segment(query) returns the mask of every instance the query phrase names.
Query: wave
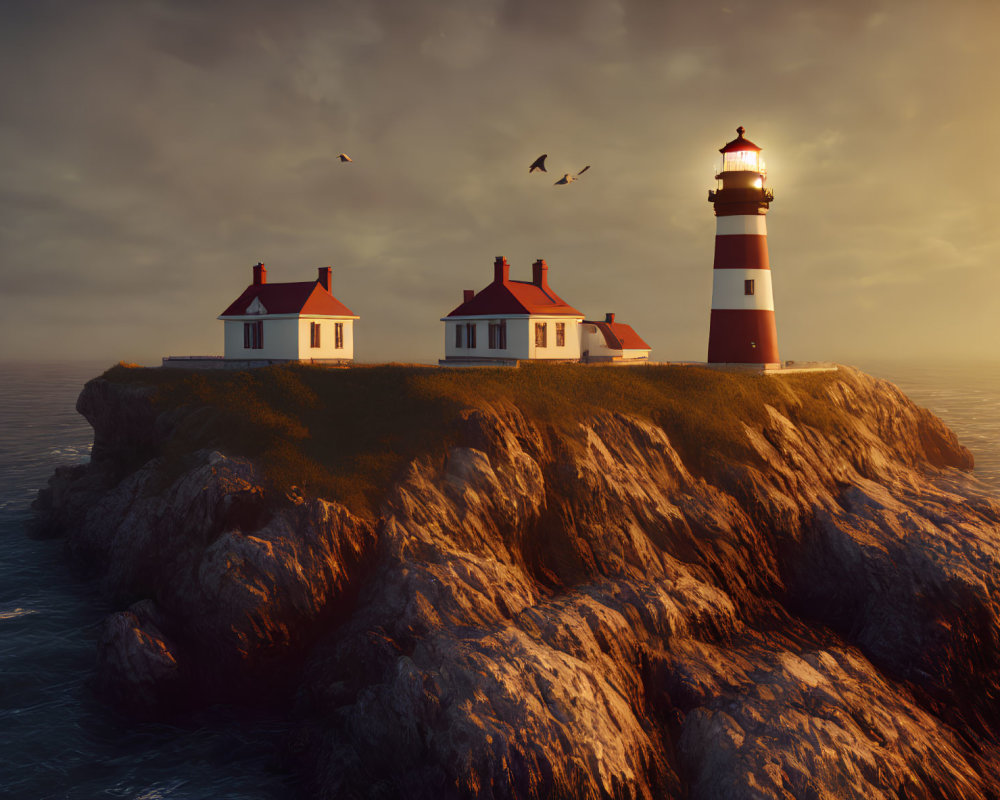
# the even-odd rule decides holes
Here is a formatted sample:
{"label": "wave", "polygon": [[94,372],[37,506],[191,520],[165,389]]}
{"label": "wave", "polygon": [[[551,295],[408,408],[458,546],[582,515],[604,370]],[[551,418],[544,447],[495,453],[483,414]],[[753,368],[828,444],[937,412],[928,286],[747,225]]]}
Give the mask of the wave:
{"label": "wave", "polygon": [[38,613],[37,610],[21,608],[20,607],[6,611],[0,611],[0,621],[10,620]]}

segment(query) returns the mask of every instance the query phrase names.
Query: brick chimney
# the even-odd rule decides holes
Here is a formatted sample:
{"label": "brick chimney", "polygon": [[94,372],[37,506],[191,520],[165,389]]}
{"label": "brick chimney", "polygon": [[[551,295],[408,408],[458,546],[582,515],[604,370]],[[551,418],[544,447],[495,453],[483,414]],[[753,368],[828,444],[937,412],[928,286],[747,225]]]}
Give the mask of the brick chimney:
{"label": "brick chimney", "polygon": [[331,292],[332,280],[332,268],[328,266],[326,267],[318,268],[318,282],[325,288],[327,292]]}
{"label": "brick chimney", "polygon": [[611,312],[607,312],[605,316],[605,323],[613,324],[615,321],[615,313]]}
{"label": "brick chimney", "polygon": [[494,269],[494,283],[507,283],[509,280],[509,263],[503,256],[498,256],[495,258]]}
{"label": "brick chimney", "polygon": [[467,289],[463,291],[463,303],[467,303],[473,299],[475,295],[475,290]]}
{"label": "brick chimney", "polygon": [[548,270],[548,266],[544,260],[540,259],[533,262],[533,284],[548,292],[549,289],[547,276]]}
{"label": "brick chimney", "polygon": [[253,285],[262,285],[266,284],[266,268],[262,262],[258,262],[253,268]]}

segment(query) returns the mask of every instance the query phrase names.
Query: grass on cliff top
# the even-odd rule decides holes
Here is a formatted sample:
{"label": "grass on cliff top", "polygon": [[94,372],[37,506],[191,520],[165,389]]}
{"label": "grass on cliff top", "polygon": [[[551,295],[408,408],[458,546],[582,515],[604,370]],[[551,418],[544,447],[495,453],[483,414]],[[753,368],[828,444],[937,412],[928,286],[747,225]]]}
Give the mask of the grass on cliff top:
{"label": "grass on cliff top", "polygon": [[115,383],[142,383],[156,388],[155,402],[164,410],[182,406],[205,407],[187,416],[171,444],[173,456],[206,446],[259,459],[275,487],[299,486],[308,494],[339,500],[357,513],[373,514],[384,491],[409,460],[421,454],[441,455],[457,441],[459,412],[507,401],[522,410],[542,431],[573,435],[581,421],[603,412],[623,412],[647,419],[663,427],[691,470],[705,475],[721,460],[753,459],[742,425],[761,426],[767,403],[796,418],[808,407],[809,424],[825,429],[844,427],[830,403],[807,403],[808,398],[818,398],[837,373],[825,373],[767,378],[687,366],[600,367],[564,364],[530,364],[515,368],[449,369],[401,365],[379,365],[334,369],[301,365],[283,365],[244,371],[191,371],[114,366],[103,377]]}

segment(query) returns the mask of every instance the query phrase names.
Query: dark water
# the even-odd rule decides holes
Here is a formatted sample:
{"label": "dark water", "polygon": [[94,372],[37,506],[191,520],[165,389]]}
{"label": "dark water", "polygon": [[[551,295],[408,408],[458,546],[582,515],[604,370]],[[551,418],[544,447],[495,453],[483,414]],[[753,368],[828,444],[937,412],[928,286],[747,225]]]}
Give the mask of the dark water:
{"label": "dark water", "polygon": [[[178,725],[139,724],[116,716],[95,699],[88,683],[93,668],[96,636],[101,618],[110,610],[101,603],[95,589],[69,570],[59,541],[34,541],[24,535],[29,503],[57,464],[79,463],[88,457],[92,431],[73,408],[83,382],[108,365],[22,366],[0,364],[0,798],[50,799],[133,798],[139,800],[222,799],[282,800],[296,795],[287,778],[273,769],[270,744],[282,733],[282,719],[240,719],[236,710],[220,708]],[[1000,366],[937,365],[931,367],[886,363],[864,363],[862,369],[895,382],[916,401],[939,414],[975,454],[979,476],[1000,493]]]}
{"label": "dark water", "polygon": [[118,798],[141,800],[221,799],[226,800],[284,800],[295,795],[286,777],[274,771],[268,737],[281,735],[281,719],[254,719],[254,736],[245,733],[252,727],[235,710],[220,708],[179,725],[138,724],[111,713],[94,698],[89,683],[95,660],[95,641],[102,617],[110,610],[101,603],[95,589],[69,570],[60,541],[34,541],[24,535],[29,503],[57,464],[79,463],[88,457],[92,430],[73,408],[83,382],[103,371],[107,364],[52,366],[0,364],[0,797],[30,800]]}

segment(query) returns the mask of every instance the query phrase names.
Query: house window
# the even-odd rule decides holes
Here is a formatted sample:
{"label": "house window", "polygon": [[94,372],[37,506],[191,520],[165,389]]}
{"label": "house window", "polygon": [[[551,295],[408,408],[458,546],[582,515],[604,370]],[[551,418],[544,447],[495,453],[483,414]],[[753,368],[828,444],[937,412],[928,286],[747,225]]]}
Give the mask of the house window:
{"label": "house window", "polygon": [[455,331],[455,348],[463,348],[463,341],[462,337],[463,325],[460,323],[456,324]]}
{"label": "house window", "polygon": [[334,324],[335,330],[334,332],[335,336],[335,341],[334,345],[335,349],[343,349],[344,345],[343,338],[343,333],[344,323],[339,322]]}
{"label": "house window", "polygon": [[466,344],[468,348],[473,349],[476,347],[476,323],[466,323]]}
{"label": "house window", "polygon": [[565,323],[555,323],[556,331],[556,346],[561,347],[565,346]]}
{"label": "house window", "polygon": [[489,323],[489,349],[506,349],[507,345],[506,328],[506,319]]}
{"label": "house window", "polygon": [[310,324],[310,348],[321,348],[320,327],[320,323],[312,322]]}
{"label": "house window", "polygon": [[244,349],[263,349],[263,320],[244,323]]}
{"label": "house window", "polygon": [[547,347],[547,323],[543,322],[535,323],[535,346],[541,348]]}
{"label": "house window", "polygon": [[754,295],[755,291],[754,280],[752,279],[748,279],[744,281],[744,291],[745,295]]}

